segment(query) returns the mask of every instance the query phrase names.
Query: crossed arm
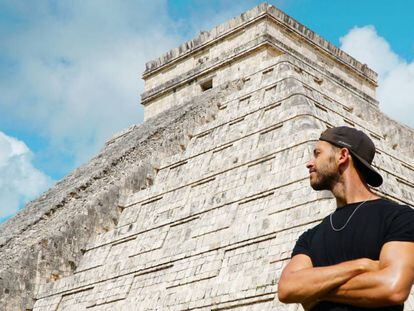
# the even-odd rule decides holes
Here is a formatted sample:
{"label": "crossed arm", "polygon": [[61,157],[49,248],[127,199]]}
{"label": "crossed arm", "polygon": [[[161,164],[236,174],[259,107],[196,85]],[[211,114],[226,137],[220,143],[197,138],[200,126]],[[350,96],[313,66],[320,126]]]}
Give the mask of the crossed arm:
{"label": "crossed arm", "polygon": [[365,258],[358,259],[326,267],[313,267],[311,260],[308,256],[301,254],[294,256],[283,271],[279,281],[278,292],[279,300],[286,303],[301,303],[305,309],[309,309],[318,301],[322,300],[343,303],[361,307],[378,307],[402,304],[408,297],[414,278],[414,243],[393,241],[385,244],[381,251],[379,261],[375,261]]}

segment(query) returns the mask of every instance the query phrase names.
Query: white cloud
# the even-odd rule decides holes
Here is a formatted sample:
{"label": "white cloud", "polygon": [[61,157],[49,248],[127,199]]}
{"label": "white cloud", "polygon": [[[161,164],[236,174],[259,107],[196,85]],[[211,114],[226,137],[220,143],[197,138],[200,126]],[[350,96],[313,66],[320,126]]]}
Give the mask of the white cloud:
{"label": "white cloud", "polygon": [[381,110],[393,118],[414,128],[414,100],[412,94],[412,90],[414,90],[414,62],[409,63],[394,52],[387,41],[377,33],[373,26],[366,26],[364,27],[355,27],[346,35],[340,39],[342,49],[360,61],[365,63],[379,74],[379,85],[377,89],[377,99],[379,100]]}
{"label": "white cloud", "polygon": [[[139,104],[143,85],[141,78],[145,62],[157,57],[183,42],[181,34],[194,36],[200,29],[209,28],[238,14],[243,10],[241,6],[248,8],[254,5],[252,0],[246,0],[237,3],[226,0],[219,0],[211,4],[201,2],[183,6],[188,12],[181,14],[186,20],[173,20],[168,13],[168,2],[164,0],[89,1],[41,1],[31,2],[21,0],[0,4],[0,9],[18,23],[2,24],[8,33],[0,31],[0,103],[0,124],[5,124],[0,130],[17,128],[27,134],[34,134],[47,143],[40,156],[48,171],[58,171],[62,174],[84,162],[99,150],[105,141],[115,133],[133,124],[142,123],[143,111]],[[2,58],[11,63],[7,70],[9,74],[2,79]]]}
{"label": "white cloud", "polygon": [[46,189],[52,184],[52,180],[47,176],[32,166],[32,154],[28,147],[22,142],[12,137],[6,135],[0,131],[0,219],[14,214],[18,209],[22,203],[32,199]]}
{"label": "white cloud", "polygon": [[48,142],[48,149],[42,151],[50,157],[66,156],[74,158],[70,168],[84,162],[100,148],[106,140],[116,132],[130,125],[142,122],[143,118],[139,95],[143,89],[143,83],[140,76],[144,69],[145,62],[172,48],[180,41],[177,36],[169,32],[168,26],[171,22],[166,13],[166,1],[156,0],[149,5],[143,1],[104,1],[58,2],[12,2],[9,8],[16,16],[23,17],[22,26],[14,27],[9,34],[0,40],[0,55],[17,63],[10,76],[0,80],[0,123],[7,124],[36,134]]}

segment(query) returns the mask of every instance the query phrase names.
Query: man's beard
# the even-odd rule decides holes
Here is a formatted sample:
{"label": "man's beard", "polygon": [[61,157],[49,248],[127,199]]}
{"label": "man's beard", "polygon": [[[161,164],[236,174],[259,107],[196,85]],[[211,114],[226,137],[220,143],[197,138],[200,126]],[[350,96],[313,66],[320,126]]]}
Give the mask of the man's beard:
{"label": "man's beard", "polygon": [[333,188],[334,184],[338,182],[340,176],[338,172],[334,170],[329,171],[328,168],[326,168],[319,171],[319,170],[315,172],[316,176],[316,179],[310,179],[310,183],[312,188],[315,190],[330,190]]}

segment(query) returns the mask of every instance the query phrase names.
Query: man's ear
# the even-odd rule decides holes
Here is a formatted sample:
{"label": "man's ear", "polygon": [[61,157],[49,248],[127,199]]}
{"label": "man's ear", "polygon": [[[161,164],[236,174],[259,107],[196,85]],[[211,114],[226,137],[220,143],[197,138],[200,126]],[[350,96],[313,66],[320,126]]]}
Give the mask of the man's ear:
{"label": "man's ear", "polygon": [[347,163],[348,164],[350,160],[350,155],[351,157],[349,150],[346,148],[341,148],[339,151],[339,158],[338,160],[339,164],[343,164]]}

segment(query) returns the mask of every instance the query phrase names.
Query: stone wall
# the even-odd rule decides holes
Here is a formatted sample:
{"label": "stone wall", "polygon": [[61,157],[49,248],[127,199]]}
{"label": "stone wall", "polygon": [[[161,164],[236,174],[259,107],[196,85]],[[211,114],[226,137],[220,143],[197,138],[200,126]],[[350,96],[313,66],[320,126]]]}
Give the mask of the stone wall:
{"label": "stone wall", "polygon": [[307,39],[320,49],[325,51],[342,61],[369,78],[375,81],[377,78],[377,74],[365,65],[361,63],[320,36],[302,24],[278,9],[266,3],[262,3],[248,11],[208,31],[202,31],[196,38],[184,43],[178,47],[171,50],[155,60],[147,62],[145,71],[143,75],[144,79],[153,74],[165,66],[169,66],[175,61],[183,58],[226,36],[235,32],[239,32],[245,26],[264,16],[269,15],[276,21],[285,27],[293,31]]}
{"label": "stone wall", "polygon": [[70,275],[77,269],[88,241],[96,235],[111,230],[118,225],[120,210],[118,204],[120,197],[147,187],[151,185],[160,159],[181,151],[186,148],[189,138],[196,127],[211,120],[217,110],[217,106],[212,104],[212,99],[217,100],[237,86],[231,84],[218,88],[201,98],[196,98],[182,107],[176,107],[141,125],[132,127],[109,141],[102,151],[87,164],[77,169],[36,200],[31,202],[15,216],[0,226],[1,247],[0,252],[0,305],[7,310],[21,310],[32,309],[34,302],[34,293],[39,285]]}
{"label": "stone wall", "polygon": [[184,48],[173,49],[162,57],[147,64],[147,70],[143,76],[145,83],[145,89],[141,96],[146,118],[153,117],[158,113],[169,108],[173,105],[180,105],[183,99],[198,95],[202,92],[202,84],[206,79],[210,79],[212,85],[216,85],[249,75],[265,67],[267,61],[282,54],[292,56],[314,68],[328,73],[343,84],[375,102],[376,73],[352,58],[285,14],[270,6],[261,5],[208,32],[203,33],[202,39],[198,38],[186,44]]}

